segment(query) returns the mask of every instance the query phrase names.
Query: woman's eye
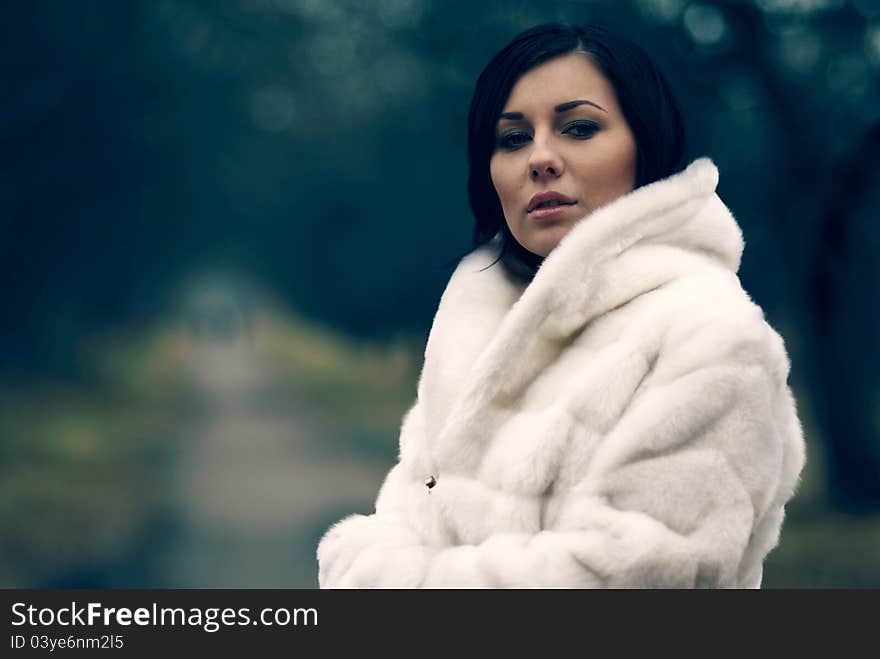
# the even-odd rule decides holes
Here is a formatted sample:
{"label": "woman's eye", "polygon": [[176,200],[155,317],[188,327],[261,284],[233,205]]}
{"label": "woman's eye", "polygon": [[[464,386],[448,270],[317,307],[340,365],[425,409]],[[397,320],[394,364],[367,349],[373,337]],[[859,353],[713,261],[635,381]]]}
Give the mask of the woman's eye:
{"label": "woman's eye", "polygon": [[598,125],[592,122],[584,121],[569,123],[562,131],[565,134],[570,134],[574,137],[580,139],[585,139],[592,136],[598,129]]}
{"label": "woman's eye", "polygon": [[530,134],[523,132],[512,132],[500,136],[497,141],[498,148],[509,150],[515,149],[527,143],[531,138]]}

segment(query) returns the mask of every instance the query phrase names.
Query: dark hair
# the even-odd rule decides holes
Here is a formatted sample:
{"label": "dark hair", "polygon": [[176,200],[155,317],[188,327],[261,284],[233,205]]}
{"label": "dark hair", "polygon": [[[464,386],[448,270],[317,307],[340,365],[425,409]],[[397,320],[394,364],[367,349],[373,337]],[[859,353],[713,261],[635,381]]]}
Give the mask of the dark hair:
{"label": "dark hair", "polygon": [[614,88],[620,106],[636,142],[635,188],[672,175],[684,167],[684,128],[681,114],[666,80],[642,48],[634,43],[599,26],[591,25],[577,27],[559,23],[548,23],[531,28],[519,34],[490,61],[477,80],[468,116],[469,202],[476,221],[473,239],[473,248],[481,246],[500,233],[500,261],[514,274],[530,280],[543,259],[520,245],[509,231],[490,173],[490,161],[495,149],[497,120],[515,83],[527,71],[549,60],[573,52],[583,52],[589,55]]}

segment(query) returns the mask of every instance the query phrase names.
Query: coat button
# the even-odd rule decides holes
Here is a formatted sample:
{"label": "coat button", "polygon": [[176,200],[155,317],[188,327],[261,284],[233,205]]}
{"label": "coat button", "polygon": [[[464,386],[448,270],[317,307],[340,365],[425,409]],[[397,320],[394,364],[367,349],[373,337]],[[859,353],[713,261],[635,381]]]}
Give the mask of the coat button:
{"label": "coat button", "polygon": [[435,476],[431,475],[426,479],[425,484],[428,489],[429,493],[432,488],[436,485],[436,481]]}

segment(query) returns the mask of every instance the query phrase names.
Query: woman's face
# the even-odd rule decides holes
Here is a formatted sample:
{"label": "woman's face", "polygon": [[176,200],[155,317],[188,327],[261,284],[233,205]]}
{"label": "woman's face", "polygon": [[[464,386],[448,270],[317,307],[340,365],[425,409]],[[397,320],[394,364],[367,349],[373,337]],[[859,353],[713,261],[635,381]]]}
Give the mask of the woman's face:
{"label": "woman's face", "polygon": [[498,195],[508,227],[518,243],[539,256],[547,256],[576,223],[594,210],[633,190],[635,178],[636,150],[635,140],[618,104],[614,89],[589,56],[583,53],[571,53],[546,62],[526,72],[514,85],[496,127],[496,146],[490,162],[491,178]]}

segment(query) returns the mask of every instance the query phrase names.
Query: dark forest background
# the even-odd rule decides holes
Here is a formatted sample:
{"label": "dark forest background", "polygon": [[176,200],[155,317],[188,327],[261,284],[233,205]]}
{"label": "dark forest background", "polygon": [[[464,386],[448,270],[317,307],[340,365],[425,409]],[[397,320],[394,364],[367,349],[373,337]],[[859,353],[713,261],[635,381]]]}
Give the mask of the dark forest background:
{"label": "dark forest background", "polygon": [[739,277],[788,345],[795,392],[807,434],[809,466],[779,547],[768,560],[765,584],[772,586],[880,586],[880,259],[880,2],[873,0],[482,2],[410,0],[22,1],[5,4],[0,43],[0,236],[4,273],[0,375],[0,586],[314,586],[314,545],[327,523],[358,508],[366,512],[394,456],[400,416],[414,396],[421,349],[453,258],[468,248],[472,221],[466,201],[466,114],[475,78],[491,56],[524,27],[550,20],[602,23],[636,39],[665,70],[685,112],[691,158],[708,154],[721,170],[719,192],[743,228],[747,246]]}

